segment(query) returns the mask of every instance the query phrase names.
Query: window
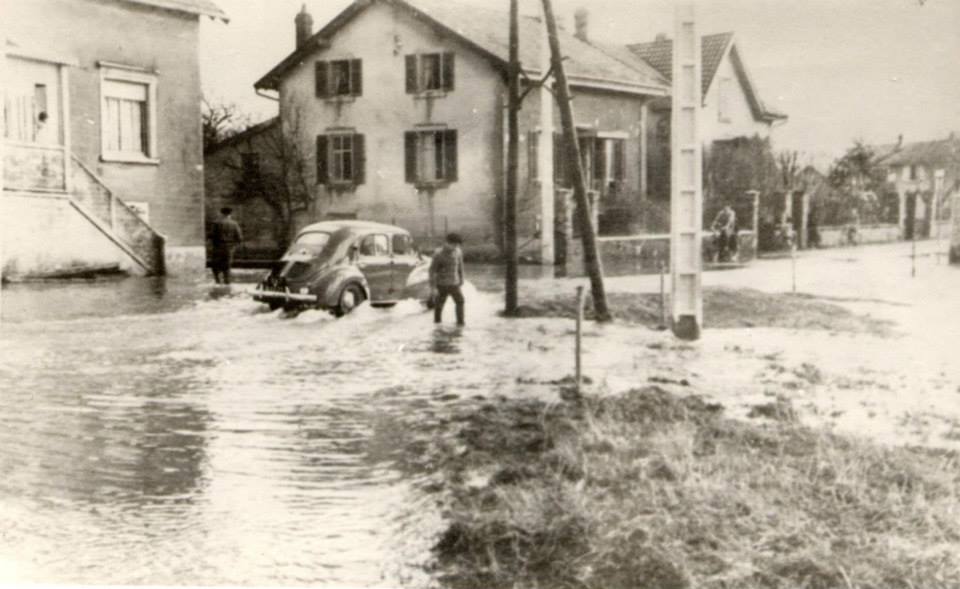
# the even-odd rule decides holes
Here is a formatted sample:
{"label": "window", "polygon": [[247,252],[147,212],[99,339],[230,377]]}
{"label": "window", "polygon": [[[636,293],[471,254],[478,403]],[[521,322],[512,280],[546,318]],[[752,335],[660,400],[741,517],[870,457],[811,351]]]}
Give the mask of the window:
{"label": "window", "polygon": [[720,122],[731,122],[731,105],[733,86],[733,80],[730,78],[723,78],[719,80],[718,95],[718,118]]}
{"label": "window", "polygon": [[431,92],[449,92],[454,89],[455,67],[454,68],[455,58],[453,53],[426,53],[426,54],[406,55],[406,92],[412,94]]}
{"label": "window", "polygon": [[[600,137],[587,133],[582,133],[578,136],[581,153],[583,171],[589,189],[604,191],[613,184],[621,184],[626,178],[626,139],[618,137]],[[566,147],[561,133],[554,133],[554,181],[558,186],[569,188],[573,182],[573,174],[566,162]]]}
{"label": "window", "polygon": [[101,67],[101,127],[102,159],[109,161],[156,163],[157,152],[156,141],[156,77],[140,69],[116,67]]}
{"label": "window", "polygon": [[409,255],[414,253],[412,243],[412,239],[409,235],[401,234],[395,234],[392,238],[393,255]]}
{"label": "window", "polygon": [[365,182],[365,145],[364,136],[360,134],[342,132],[326,135],[317,135],[317,183],[331,185],[359,185]]}
{"label": "window", "polygon": [[446,184],[457,180],[457,130],[442,130],[414,131],[405,133],[405,174],[406,182],[422,185]]}
{"label": "window", "polygon": [[323,61],[316,62],[315,77],[315,84],[316,96],[320,98],[330,98],[356,96],[362,96],[362,63],[360,59],[347,59],[343,60]]}
{"label": "window", "polygon": [[382,234],[374,234],[365,236],[362,241],[360,247],[360,254],[366,256],[389,256],[389,242],[387,236]]}

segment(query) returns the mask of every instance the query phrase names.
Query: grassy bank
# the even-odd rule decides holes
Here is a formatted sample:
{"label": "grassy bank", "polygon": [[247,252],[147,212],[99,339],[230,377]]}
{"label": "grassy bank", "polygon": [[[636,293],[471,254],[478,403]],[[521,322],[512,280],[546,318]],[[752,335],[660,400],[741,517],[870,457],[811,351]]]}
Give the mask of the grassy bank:
{"label": "grassy bank", "polygon": [[957,455],[914,449],[884,448],[810,429],[796,423],[790,406],[765,407],[756,413],[765,417],[743,422],[726,419],[721,408],[694,397],[678,397],[653,385],[614,397],[573,399],[553,404],[527,399],[476,401],[461,408],[449,432],[417,447],[410,465],[433,473],[429,490],[442,499],[448,526],[434,549],[440,578],[446,586],[458,588],[534,587],[623,588],[935,588],[960,587],[960,468]]}
{"label": "grassy bank", "polygon": [[[892,334],[892,323],[871,316],[855,313],[833,302],[803,294],[767,293],[751,289],[735,289],[714,287],[704,289],[704,328],[770,327],[796,329],[813,329],[887,336]],[[618,321],[653,326],[660,324],[661,315],[659,294],[613,292],[608,294],[608,303]],[[576,315],[574,296],[567,295],[542,298],[521,308],[521,315],[525,317],[561,317],[572,318]],[[593,318],[592,304],[588,295],[586,317]]]}

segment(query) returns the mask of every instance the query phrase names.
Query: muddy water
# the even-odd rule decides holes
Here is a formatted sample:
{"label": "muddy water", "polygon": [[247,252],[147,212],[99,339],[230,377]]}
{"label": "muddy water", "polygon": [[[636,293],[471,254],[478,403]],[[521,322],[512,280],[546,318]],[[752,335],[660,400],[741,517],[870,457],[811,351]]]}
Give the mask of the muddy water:
{"label": "muddy water", "polygon": [[[436,509],[393,464],[405,434],[390,423],[432,419],[445,404],[512,384],[517,376],[503,369],[504,358],[528,343],[495,327],[495,300],[471,291],[467,331],[433,326],[431,317],[412,300],[387,310],[362,307],[341,321],[317,311],[291,318],[268,312],[242,295],[210,298],[207,285],[130,280],[120,285],[6,289],[0,351],[0,582],[383,586],[420,585],[426,581],[419,569],[437,522]],[[504,356],[479,354],[497,333]]]}

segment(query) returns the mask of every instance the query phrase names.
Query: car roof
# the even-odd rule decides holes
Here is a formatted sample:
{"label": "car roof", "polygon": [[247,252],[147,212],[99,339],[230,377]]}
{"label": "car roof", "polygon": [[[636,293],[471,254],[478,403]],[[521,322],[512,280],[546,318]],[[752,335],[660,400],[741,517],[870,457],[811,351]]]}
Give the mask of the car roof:
{"label": "car roof", "polygon": [[407,230],[397,226],[370,221],[358,220],[332,220],[315,223],[307,226],[303,228],[298,232],[298,236],[310,232],[327,232],[332,233],[344,229],[348,229],[356,231],[382,231],[386,233],[401,233],[408,234]]}

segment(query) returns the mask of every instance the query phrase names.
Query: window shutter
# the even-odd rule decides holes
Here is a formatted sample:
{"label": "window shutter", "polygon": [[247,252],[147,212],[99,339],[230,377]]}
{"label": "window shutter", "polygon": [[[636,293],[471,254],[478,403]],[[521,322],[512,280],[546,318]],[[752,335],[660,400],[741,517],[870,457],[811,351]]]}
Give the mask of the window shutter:
{"label": "window shutter", "polygon": [[455,67],[455,54],[451,52],[442,54],[442,86],[445,91],[454,91]]}
{"label": "window shutter", "polygon": [[618,181],[623,181],[626,177],[625,171],[626,169],[626,165],[625,140],[615,140],[613,144],[613,158],[614,156],[613,169],[614,179]]}
{"label": "window shutter", "polygon": [[323,98],[327,97],[329,95],[328,82],[328,62],[320,61],[315,64],[315,91],[316,97]]}
{"label": "window shutter", "polygon": [[362,60],[358,59],[354,59],[350,61],[351,91],[352,95],[357,96],[362,96],[363,85],[362,78]]}
{"label": "window shutter", "polygon": [[562,133],[554,133],[553,140],[554,179],[554,181],[558,186],[566,188],[570,185],[567,181],[567,169],[565,163],[566,159],[565,154],[565,146]]}
{"label": "window shutter", "polygon": [[319,184],[328,184],[328,139],[326,135],[318,135],[316,139],[316,174],[317,178],[316,182]]}
{"label": "window shutter", "polygon": [[405,59],[406,75],[406,92],[409,94],[414,94],[418,92],[417,73],[417,55],[407,55]]}
{"label": "window shutter", "polygon": [[593,185],[602,187],[608,179],[606,176],[606,140],[602,139],[595,139],[593,142]]}
{"label": "window shutter", "polygon": [[445,161],[446,167],[444,175],[445,180],[449,182],[453,182],[458,180],[458,164],[457,141],[457,130],[444,130],[444,148],[446,157]]}
{"label": "window shutter", "polygon": [[353,181],[355,185],[361,185],[365,183],[365,169],[366,165],[365,146],[365,138],[363,134],[353,134],[353,140],[354,172]]}
{"label": "window shutter", "polygon": [[404,136],[405,150],[405,182],[410,183],[416,183],[417,180],[416,175],[417,164],[416,160],[417,132],[405,132]]}

